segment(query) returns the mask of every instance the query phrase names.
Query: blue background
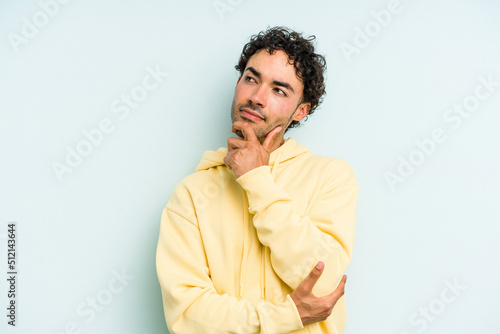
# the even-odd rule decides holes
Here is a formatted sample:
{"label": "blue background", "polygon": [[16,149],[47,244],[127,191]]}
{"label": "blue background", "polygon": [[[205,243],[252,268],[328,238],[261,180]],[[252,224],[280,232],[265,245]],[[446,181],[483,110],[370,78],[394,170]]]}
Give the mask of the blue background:
{"label": "blue background", "polygon": [[[355,169],[360,189],[355,250],[346,289],[348,316],[346,334],[499,333],[499,215],[500,158],[498,154],[500,118],[500,3],[496,1],[406,0],[394,1],[244,1],[240,0],[158,1],[39,1],[3,1],[0,5],[0,110],[1,190],[0,248],[6,254],[7,223],[17,222],[18,266],[17,328],[8,327],[2,311],[1,333],[167,333],[155,268],[155,254],[161,212],[177,182],[193,171],[204,151],[224,146],[230,134],[230,106],[237,77],[234,67],[249,36],[269,26],[284,25],[317,37],[317,49],[328,61],[327,95],[321,108],[301,127],[287,133],[316,153],[343,158]],[[473,103],[478,85],[483,97],[488,91],[481,80],[489,80],[497,83],[466,117],[453,112],[454,105]],[[92,133],[104,121],[107,132],[90,147],[84,132]],[[149,78],[149,91],[142,84],[151,69],[163,73],[155,86]],[[418,143],[433,141],[434,129],[441,129],[441,142],[427,145],[427,154]],[[79,147],[85,154],[68,166],[67,155]],[[0,305],[7,305],[7,281],[2,279]],[[130,278],[121,288],[114,277],[122,270]],[[123,94],[136,96],[134,107],[125,108]],[[99,311],[90,312],[92,298],[98,301]],[[63,174],[56,172],[54,165],[68,167]],[[1,267],[6,269],[6,255],[1,255]],[[453,293],[448,287],[452,283],[461,287]],[[447,289],[446,302],[441,293]]]}

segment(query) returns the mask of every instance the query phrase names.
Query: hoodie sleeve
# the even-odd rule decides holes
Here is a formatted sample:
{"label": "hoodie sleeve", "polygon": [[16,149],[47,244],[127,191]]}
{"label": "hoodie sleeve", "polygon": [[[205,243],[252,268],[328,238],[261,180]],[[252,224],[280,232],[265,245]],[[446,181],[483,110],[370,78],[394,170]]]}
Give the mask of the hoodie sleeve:
{"label": "hoodie sleeve", "polygon": [[235,297],[227,294],[218,294],[210,278],[210,272],[199,228],[191,215],[187,214],[190,220],[171,209],[167,206],[162,212],[160,232],[156,256],[156,264],[158,277],[161,287],[165,317],[169,331],[173,334],[208,333],[286,333],[303,327],[300,317],[293,301],[289,295],[282,304],[273,304],[262,301],[255,303],[245,300],[239,300]]}
{"label": "hoodie sleeve", "polygon": [[237,180],[247,193],[249,204],[249,211],[254,215],[253,222],[261,243],[270,248],[272,266],[279,277],[294,290],[302,282],[318,261],[323,261],[325,265],[323,273],[313,289],[313,293],[318,296],[323,296],[332,292],[339,283],[351,260],[354,242],[358,187],[354,173],[348,163],[341,159],[334,159],[326,168],[318,193],[310,209],[305,215],[301,216],[297,213],[295,201],[288,194],[275,183],[271,175],[269,166],[261,166],[246,173]]}

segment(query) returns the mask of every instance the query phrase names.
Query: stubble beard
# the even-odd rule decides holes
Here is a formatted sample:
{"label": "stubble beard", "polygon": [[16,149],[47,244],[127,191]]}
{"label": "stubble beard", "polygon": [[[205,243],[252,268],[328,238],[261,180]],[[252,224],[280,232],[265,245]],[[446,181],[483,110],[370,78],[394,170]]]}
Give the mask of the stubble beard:
{"label": "stubble beard", "polygon": [[[233,100],[231,108],[231,119],[233,124],[236,121],[241,120],[245,121],[250,124],[256,135],[256,136],[261,144],[264,142],[267,136],[273,129],[279,125],[277,122],[268,126],[267,129],[259,128],[255,127],[258,125],[253,120],[247,119],[239,115],[239,110],[241,106],[237,106],[235,100]],[[288,120],[286,127],[287,127],[291,124],[292,118],[295,112],[301,103],[301,100],[295,109],[291,114]],[[237,130],[235,133],[237,136],[243,139],[244,137],[240,130]],[[247,104],[242,106],[253,110],[258,109],[253,106]],[[283,144],[283,135],[285,131],[283,129],[279,132],[283,133],[281,135],[280,145]],[[267,118],[260,110],[256,111],[265,118],[263,122],[267,122]]]}
{"label": "stubble beard", "polygon": [[[263,143],[266,138],[268,134],[274,127],[271,127],[269,131],[258,126],[256,122],[250,119],[245,118],[240,115],[240,108],[243,107],[253,110],[257,112],[264,117],[263,122],[266,122],[267,117],[264,115],[260,109],[248,104],[244,105],[236,105],[236,101],[235,103],[234,99],[231,108],[231,120],[233,124],[236,121],[241,120],[245,121],[251,126],[254,131],[257,138],[261,144]],[[235,133],[237,136],[243,139],[244,137],[240,130],[237,130]]]}

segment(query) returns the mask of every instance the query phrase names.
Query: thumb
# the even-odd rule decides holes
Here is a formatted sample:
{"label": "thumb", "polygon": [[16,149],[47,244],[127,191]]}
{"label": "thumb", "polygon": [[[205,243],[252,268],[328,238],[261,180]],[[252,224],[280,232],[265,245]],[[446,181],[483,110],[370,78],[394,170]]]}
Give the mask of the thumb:
{"label": "thumb", "polygon": [[338,286],[337,287],[328,297],[333,303],[334,305],[344,294],[345,286],[347,278],[347,277],[348,276],[344,275],[341,280]]}
{"label": "thumb", "polygon": [[275,128],[266,136],[266,138],[263,143],[262,146],[265,150],[269,152],[269,148],[271,147],[274,140],[283,127],[279,126]]}

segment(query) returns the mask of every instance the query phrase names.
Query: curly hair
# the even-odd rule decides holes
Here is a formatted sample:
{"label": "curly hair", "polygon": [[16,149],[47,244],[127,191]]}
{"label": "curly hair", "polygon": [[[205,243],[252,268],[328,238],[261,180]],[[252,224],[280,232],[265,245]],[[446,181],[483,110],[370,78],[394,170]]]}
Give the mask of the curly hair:
{"label": "curly hair", "polygon": [[[266,31],[262,31],[258,34],[251,37],[249,42],[244,46],[238,63],[235,67],[242,75],[250,58],[257,52],[264,49],[271,55],[277,50],[282,50],[288,55],[290,64],[293,64],[298,78],[302,81],[304,88],[299,104],[304,102],[312,104],[307,116],[310,116],[323,101],[323,97],[326,93],[324,74],[326,70],[326,62],[324,57],[318,54],[314,53],[314,48],[313,41],[317,38],[313,35],[306,39],[302,35],[286,27],[268,27]],[[301,122],[293,120],[288,128],[297,127]]]}

